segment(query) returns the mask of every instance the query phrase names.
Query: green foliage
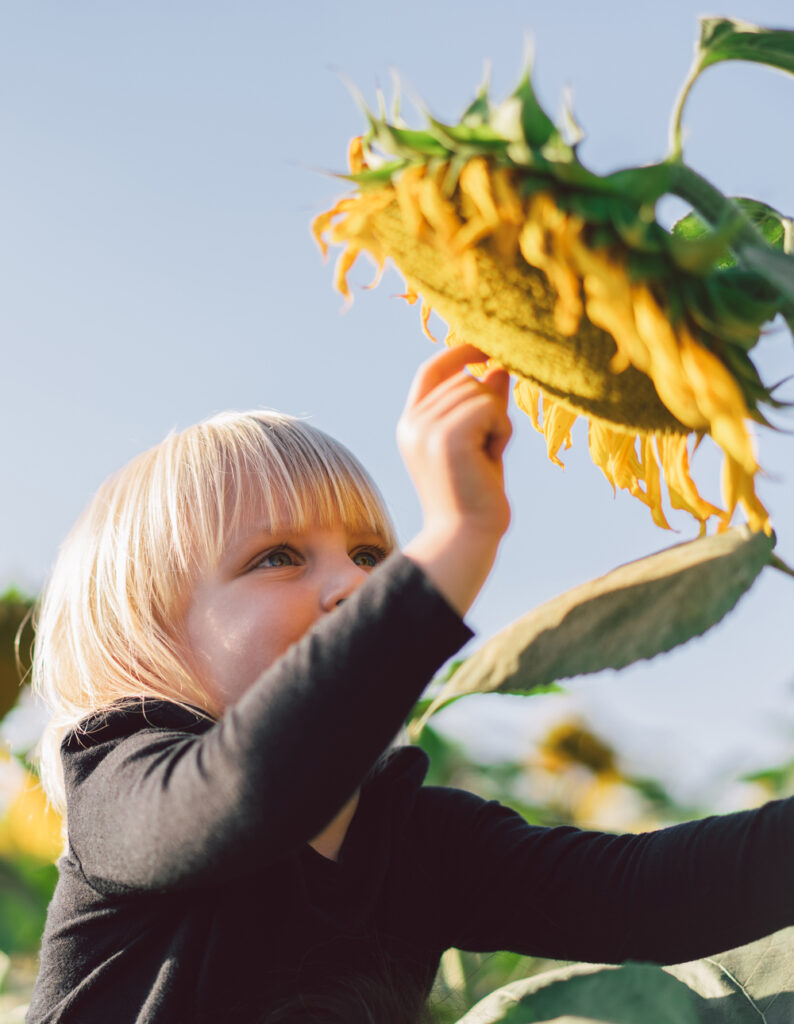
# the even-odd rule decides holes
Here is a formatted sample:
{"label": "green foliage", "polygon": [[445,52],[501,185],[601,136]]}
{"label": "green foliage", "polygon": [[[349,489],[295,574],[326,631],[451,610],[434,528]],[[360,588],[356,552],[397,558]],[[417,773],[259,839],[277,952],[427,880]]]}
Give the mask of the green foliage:
{"label": "green foliage", "polygon": [[[762,236],[767,244],[776,250],[791,253],[793,221],[772,207],[760,201],[746,197],[731,197],[731,201]],[[712,234],[712,229],[704,218],[693,212],[676,222],[672,228],[672,236],[690,241],[699,240]],[[720,268],[736,265],[736,259],[731,253],[726,251],[717,259],[716,266]]]}
{"label": "green foliage", "polygon": [[[12,587],[0,596],[0,720],[13,707],[20,693],[21,680],[30,667],[30,652],[32,645],[32,627],[29,620],[34,601]],[[20,664],[17,664],[17,639],[19,633],[18,645]]]}
{"label": "green foliage", "polygon": [[789,1024],[794,1015],[792,944],[794,929],[789,928],[742,947],[692,962],[663,968],[648,964],[628,964],[618,967],[576,964],[513,982],[489,994],[460,1019],[458,1024],[614,1024],[759,1024]]}
{"label": "green foliage", "polygon": [[628,964],[621,967],[578,965],[534,977],[493,993],[460,1020],[459,1024],[534,1024],[540,1022],[569,1024],[696,1024],[700,1021],[693,997],[687,986],[654,965]]}
{"label": "green foliage", "polygon": [[559,962],[538,958],[528,957],[505,951],[486,954],[472,953],[449,948],[443,955],[430,1002],[433,1018],[439,1024],[457,1024],[462,1014],[503,986],[537,976],[544,972],[561,966]]}
{"label": "green foliage", "polygon": [[697,996],[696,1003],[701,1024],[789,1024],[794,1018],[794,992],[791,987],[794,976],[794,928],[788,928],[741,947],[690,963],[664,968],[667,972],[686,984]]}
{"label": "green foliage", "polygon": [[47,907],[52,896],[57,878],[57,868],[51,864],[42,864],[29,858],[18,856],[13,860],[0,859],[0,949],[7,953],[28,952],[38,950],[46,916]]}
{"label": "green foliage", "polygon": [[700,34],[693,63],[676,101],[671,121],[671,133],[672,156],[674,160],[680,160],[682,144],[681,124],[684,107],[693,85],[703,71],[714,64],[730,60],[750,61],[794,73],[794,31],[783,29],[768,29],[743,21],[719,17],[702,17],[700,21]]}
{"label": "green foliage", "polygon": [[717,17],[705,17],[700,19],[701,33],[698,45],[696,61],[700,71],[716,63],[728,60],[738,60],[755,62],[794,73],[794,31],[782,29],[766,29],[743,21]]}
{"label": "green foliage", "polygon": [[597,672],[607,668],[619,669],[641,659],[649,659],[705,632],[730,611],[773,557],[774,540],[761,533],[753,533],[746,527],[738,527],[720,534],[677,545],[649,557],[624,565],[600,578],[580,586],[542,605],[497,634],[457,669],[419,721],[418,728],[452,699],[475,692],[500,692],[528,694],[559,679]]}

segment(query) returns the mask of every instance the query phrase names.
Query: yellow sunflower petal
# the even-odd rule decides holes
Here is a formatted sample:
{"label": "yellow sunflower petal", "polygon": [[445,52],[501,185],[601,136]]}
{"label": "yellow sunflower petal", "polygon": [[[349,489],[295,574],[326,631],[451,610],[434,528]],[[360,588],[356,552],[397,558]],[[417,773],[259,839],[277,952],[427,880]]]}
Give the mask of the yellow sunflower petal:
{"label": "yellow sunflower petal", "polygon": [[724,364],[712,353],[697,342],[684,327],[679,336],[682,366],[692,386],[698,406],[709,425],[710,431],[716,443],[752,476],[758,468],[753,451],[751,439],[745,424],[748,412],[741,389]]}
{"label": "yellow sunflower petal", "polygon": [[510,170],[506,168],[495,168],[491,175],[491,182],[493,193],[499,216],[499,224],[494,233],[494,240],[497,251],[506,264],[510,265],[514,262],[518,246],[518,240],[521,226],[524,220],[524,213],[521,201],[513,186]]}
{"label": "yellow sunflower petal", "polygon": [[336,263],[334,275],[334,286],[344,297],[346,301],[346,309],[352,302],[352,296],[347,281],[347,275],[355,263],[362,249],[357,244],[350,242],[339,256]]}
{"label": "yellow sunflower petal", "polygon": [[723,517],[723,511],[701,497],[692,479],[690,470],[686,435],[660,435],[656,440],[672,506],[690,513],[704,526],[707,520],[712,516]]}
{"label": "yellow sunflower petal", "polygon": [[724,529],[728,526],[737,504],[741,505],[751,529],[757,532],[762,530],[768,535],[772,534],[771,522],[767,511],[755,493],[753,474],[747,473],[742,465],[727,453],[723,464],[722,481],[723,498],[727,508],[727,514],[724,524]]}
{"label": "yellow sunflower petal", "polygon": [[459,185],[462,195],[469,198],[475,206],[480,219],[487,227],[490,233],[497,229],[501,221],[500,215],[494,200],[487,163],[483,158],[479,157],[468,160],[460,172]]}
{"label": "yellow sunflower petal", "polygon": [[358,200],[351,198],[346,198],[337,202],[333,208],[320,214],[311,221],[311,233],[321,250],[323,257],[327,257],[328,247],[323,236],[330,228],[334,219],[342,213],[354,208]]}
{"label": "yellow sunflower petal", "polygon": [[557,465],[564,468],[564,465],[557,454],[564,443],[566,449],[571,447],[572,443],[570,431],[573,424],[577,418],[576,414],[571,412],[559,402],[549,400],[549,396],[545,394],[543,402],[543,431],[546,438],[548,458]]}
{"label": "yellow sunflower petal", "polygon": [[646,285],[640,284],[631,287],[634,318],[637,330],[646,348],[649,359],[649,373],[659,397],[674,416],[687,426],[697,429],[707,426],[707,422],[700,410],[688,375],[684,372],[678,340],[667,317]]}
{"label": "yellow sunflower petal", "polygon": [[641,437],[642,467],[646,484],[646,493],[654,522],[659,526],[665,529],[670,529],[662,508],[662,499],[659,466],[654,446],[654,435],[646,434]]}
{"label": "yellow sunflower petal", "polygon": [[394,180],[394,188],[402,217],[407,231],[416,237],[421,235],[424,224],[424,219],[419,198],[419,184],[424,175],[424,167],[419,165],[407,168]]}
{"label": "yellow sunflower petal", "polygon": [[432,307],[423,300],[421,308],[421,321],[423,334],[430,340],[436,344],[437,340],[431,333],[428,326],[429,318],[432,312]]}
{"label": "yellow sunflower petal", "polygon": [[461,222],[457,215],[453,204],[443,194],[435,178],[431,176],[427,176],[419,183],[416,192],[421,213],[436,235],[436,239],[441,242],[444,247],[451,249],[452,240],[461,229]]}
{"label": "yellow sunflower petal", "polygon": [[363,140],[363,136],[356,136],[351,139],[348,149],[348,165],[351,174],[357,174],[369,167],[364,157]]}
{"label": "yellow sunflower petal", "polygon": [[541,393],[539,388],[532,382],[526,379],[518,379],[514,385],[513,394],[517,405],[529,418],[536,431],[542,433],[543,429],[540,423],[540,401]]}

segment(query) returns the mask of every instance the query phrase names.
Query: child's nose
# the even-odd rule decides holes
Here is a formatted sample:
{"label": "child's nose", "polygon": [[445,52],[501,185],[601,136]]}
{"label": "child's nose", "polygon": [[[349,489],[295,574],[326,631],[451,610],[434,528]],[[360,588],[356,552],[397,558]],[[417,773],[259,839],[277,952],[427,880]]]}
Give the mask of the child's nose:
{"label": "child's nose", "polygon": [[348,564],[334,573],[333,577],[329,579],[322,595],[321,602],[324,611],[331,611],[346,599],[366,580],[368,573],[365,569],[349,561]]}

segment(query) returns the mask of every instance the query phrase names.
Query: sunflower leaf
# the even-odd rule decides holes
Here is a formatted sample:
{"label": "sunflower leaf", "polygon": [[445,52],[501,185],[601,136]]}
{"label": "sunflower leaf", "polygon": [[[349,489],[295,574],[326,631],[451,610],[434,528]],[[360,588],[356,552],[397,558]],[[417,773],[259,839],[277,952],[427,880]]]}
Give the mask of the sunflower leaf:
{"label": "sunflower leaf", "polygon": [[790,253],[790,242],[794,222],[774,208],[758,200],[746,197],[733,197],[733,201],[761,234],[769,245],[778,250]]}
{"label": "sunflower leaf", "polygon": [[671,165],[666,162],[656,164],[629,168],[615,172],[600,179],[602,189],[624,197],[635,202],[653,204],[663,195],[669,191],[673,172]]}
{"label": "sunflower leaf", "polygon": [[490,77],[490,67],[486,66],[484,79],[477,92],[475,98],[463,113],[461,123],[470,127],[478,127],[482,125],[487,125],[491,110],[489,97]]}
{"label": "sunflower leaf", "polygon": [[474,152],[481,151],[489,154],[506,150],[508,142],[503,138],[488,124],[470,125],[465,123],[458,125],[448,125],[428,116],[428,132],[450,151],[458,151],[464,147],[470,149]]}
{"label": "sunflower leaf", "polygon": [[751,61],[794,73],[794,30],[763,28],[743,21],[717,17],[704,17],[700,19],[701,32],[698,45],[697,58],[701,71],[714,64],[728,60]]}
{"label": "sunflower leaf", "polygon": [[371,123],[372,140],[385,152],[395,156],[411,159],[418,157],[448,157],[448,149],[442,144],[429,132],[395,127],[384,120],[379,120],[372,118]]}
{"label": "sunflower leaf", "polygon": [[686,238],[680,233],[674,232],[667,237],[668,249],[673,260],[679,267],[692,274],[706,274],[720,265],[726,265],[730,259],[729,244],[736,235],[741,225],[741,219],[735,216],[724,221],[720,226],[695,235],[691,233]]}
{"label": "sunflower leaf", "polygon": [[[794,1017],[794,993],[791,989],[791,980],[794,973],[794,929],[787,928],[743,946],[702,959],[662,968],[669,974],[687,985],[696,996],[699,1021],[716,1020],[738,1024],[788,1024]],[[719,1007],[716,1018],[711,1016],[711,1007]]]}
{"label": "sunflower leaf", "polygon": [[[774,249],[785,252],[789,250],[794,229],[794,221],[770,206],[758,200],[746,197],[730,197],[731,202],[736,205],[769,245]],[[674,223],[671,230],[673,236],[689,241],[699,240],[713,230],[705,219],[694,211]],[[731,253],[727,253],[716,262],[715,267],[719,268],[735,266],[737,258]]]}
{"label": "sunflower leaf", "polygon": [[556,127],[540,105],[535,94],[531,81],[530,70],[526,69],[522,78],[512,97],[520,102],[520,121],[525,142],[532,148],[541,148],[556,137],[560,137]]}
{"label": "sunflower leaf", "polygon": [[560,679],[597,672],[607,668],[619,669],[642,659],[649,659],[707,631],[730,611],[773,557],[774,539],[743,526],[676,546],[618,568],[600,578],[581,585],[542,605],[497,634],[460,666],[425,713],[424,721],[448,702],[464,694],[494,691],[525,694]]}
{"label": "sunflower leaf", "polygon": [[[630,1021],[641,1021],[645,1024],[694,1024],[703,1019],[696,1008],[696,997],[685,984],[654,964],[628,963],[618,966],[579,963],[547,971],[517,980],[491,993],[481,1000],[460,1020],[459,1024],[562,1024],[619,1024]],[[745,1017],[735,1019],[744,1024]]]}
{"label": "sunflower leaf", "polygon": [[369,168],[355,173],[343,174],[337,176],[364,187],[369,186],[381,186],[387,184],[395,173],[405,168],[409,162],[405,159],[397,159],[383,164],[376,168]]}
{"label": "sunflower leaf", "polygon": [[680,159],[682,146],[681,125],[683,112],[687,99],[696,80],[705,69],[717,63],[729,60],[751,61],[789,72],[794,74],[794,30],[764,28],[744,21],[718,17],[701,17],[700,22],[700,37],[696,47],[695,58],[675,103],[671,120],[672,159]]}

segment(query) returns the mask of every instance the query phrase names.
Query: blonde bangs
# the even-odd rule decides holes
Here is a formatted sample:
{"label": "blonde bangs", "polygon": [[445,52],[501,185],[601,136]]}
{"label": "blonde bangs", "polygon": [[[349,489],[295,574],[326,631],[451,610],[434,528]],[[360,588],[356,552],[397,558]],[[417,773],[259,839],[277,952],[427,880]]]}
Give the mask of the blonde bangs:
{"label": "blonde bangs", "polygon": [[62,737],[88,715],[131,700],[158,698],[193,708],[214,719],[221,710],[200,686],[182,656],[181,618],[193,581],[217,564],[230,537],[250,523],[272,532],[341,525],[353,532],[378,534],[388,552],[397,545],[394,530],[381,495],[363,467],[345,447],[305,421],[268,410],[222,414],[171,436],[127,465],[102,485],[62,546],[38,608],[32,686],[53,712],[39,747],[42,782],[52,804],[63,815],[65,804],[59,749]]}
{"label": "blonde bangs", "polygon": [[229,536],[251,525],[268,532],[300,531],[312,525],[328,528],[340,524],[351,532],[378,534],[389,551],[397,545],[394,529],[380,493],[360,463],[344,446],[304,421],[270,412],[251,412],[242,415],[223,414],[198,426],[202,433],[191,441],[202,447],[214,447],[210,461],[217,467],[210,494],[200,496],[213,508],[212,516],[202,516],[204,531],[197,527],[188,531],[199,541],[198,547],[217,564]]}

